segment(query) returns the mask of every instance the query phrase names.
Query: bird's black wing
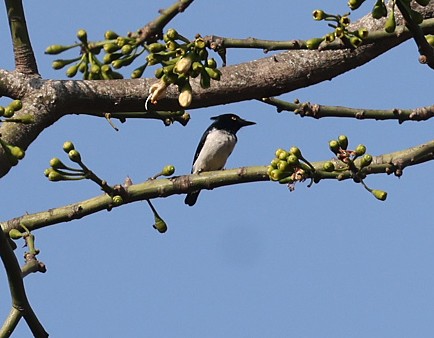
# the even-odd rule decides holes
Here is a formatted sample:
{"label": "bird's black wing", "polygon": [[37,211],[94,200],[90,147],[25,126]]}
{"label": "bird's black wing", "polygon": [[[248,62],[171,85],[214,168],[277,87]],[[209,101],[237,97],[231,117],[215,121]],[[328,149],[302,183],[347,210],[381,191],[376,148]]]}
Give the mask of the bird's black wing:
{"label": "bird's black wing", "polygon": [[203,134],[200,140],[195,153],[192,165],[191,173],[193,173],[193,166],[199,155],[199,154],[202,149],[205,142],[206,138],[208,134],[214,127],[212,124],[211,126],[207,128],[207,129]]}

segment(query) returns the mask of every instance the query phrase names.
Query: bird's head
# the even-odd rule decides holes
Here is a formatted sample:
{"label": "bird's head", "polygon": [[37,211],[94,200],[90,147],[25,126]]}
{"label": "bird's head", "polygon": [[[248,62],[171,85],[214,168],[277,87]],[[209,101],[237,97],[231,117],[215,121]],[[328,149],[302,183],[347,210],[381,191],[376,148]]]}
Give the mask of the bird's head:
{"label": "bird's head", "polygon": [[245,120],[234,114],[224,114],[222,115],[216,116],[210,118],[216,122],[213,122],[212,126],[217,129],[226,130],[235,133],[242,127],[256,124],[257,123]]}

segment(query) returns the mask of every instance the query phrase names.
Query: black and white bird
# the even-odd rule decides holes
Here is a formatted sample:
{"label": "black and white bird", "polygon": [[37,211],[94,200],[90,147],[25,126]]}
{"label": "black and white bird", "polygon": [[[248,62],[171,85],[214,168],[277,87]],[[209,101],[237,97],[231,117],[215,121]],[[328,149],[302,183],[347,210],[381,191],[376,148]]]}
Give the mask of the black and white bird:
{"label": "black and white bird", "polygon": [[[236,133],[243,127],[256,124],[257,123],[245,120],[234,114],[224,114],[210,118],[214,121],[204,133],[200,141],[195,154],[191,173],[196,174],[207,171],[220,170],[224,167],[228,158],[232,152],[237,141]],[[185,204],[192,206],[196,203],[200,190],[188,193],[185,199]]]}

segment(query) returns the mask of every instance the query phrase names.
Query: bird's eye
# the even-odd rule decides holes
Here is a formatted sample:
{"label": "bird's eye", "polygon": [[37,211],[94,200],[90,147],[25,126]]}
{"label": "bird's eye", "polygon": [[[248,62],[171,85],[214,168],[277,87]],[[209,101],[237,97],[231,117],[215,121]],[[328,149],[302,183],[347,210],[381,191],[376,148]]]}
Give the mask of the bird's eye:
{"label": "bird's eye", "polygon": [[231,119],[235,121],[237,120],[237,118],[233,116]]}

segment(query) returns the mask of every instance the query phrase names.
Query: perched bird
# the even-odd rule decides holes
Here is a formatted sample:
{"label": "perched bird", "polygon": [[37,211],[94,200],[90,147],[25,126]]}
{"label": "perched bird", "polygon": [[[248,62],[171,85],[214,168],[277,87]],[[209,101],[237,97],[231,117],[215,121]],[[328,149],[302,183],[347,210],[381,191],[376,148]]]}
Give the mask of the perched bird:
{"label": "perched bird", "polygon": [[[237,141],[236,133],[242,127],[256,124],[257,123],[245,120],[234,114],[225,114],[210,118],[214,121],[204,133],[200,141],[195,154],[191,173],[194,174],[200,173],[205,171],[222,170],[228,158],[232,152]],[[192,206],[196,203],[200,190],[188,193],[185,199],[185,204]]]}

